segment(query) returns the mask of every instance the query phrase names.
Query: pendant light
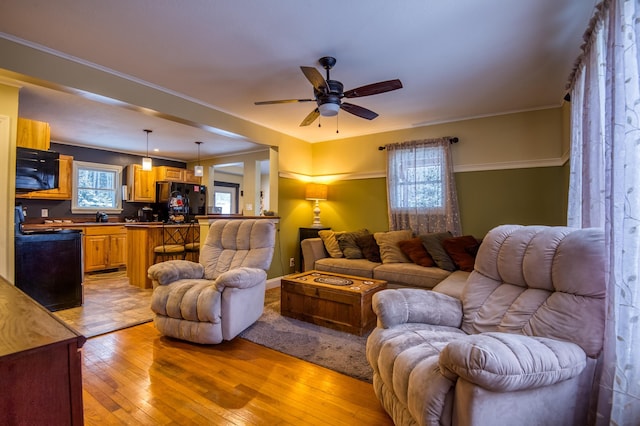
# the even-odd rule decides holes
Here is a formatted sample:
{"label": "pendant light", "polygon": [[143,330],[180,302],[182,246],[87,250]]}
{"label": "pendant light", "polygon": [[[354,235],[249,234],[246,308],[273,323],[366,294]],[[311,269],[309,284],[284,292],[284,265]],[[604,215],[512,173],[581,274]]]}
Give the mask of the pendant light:
{"label": "pendant light", "polygon": [[144,132],[146,132],[146,155],[147,156],[142,159],[142,170],[147,171],[151,171],[152,169],[152,160],[149,156],[149,134],[153,131],[149,129],[144,129]]}
{"label": "pendant light", "polygon": [[194,175],[197,177],[202,177],[203,175],[203,167],[200,163],[200,145],[203,143],[200,141],[196,141],[195,144],[197,144],[198,149],[197,164],[194,168]]}

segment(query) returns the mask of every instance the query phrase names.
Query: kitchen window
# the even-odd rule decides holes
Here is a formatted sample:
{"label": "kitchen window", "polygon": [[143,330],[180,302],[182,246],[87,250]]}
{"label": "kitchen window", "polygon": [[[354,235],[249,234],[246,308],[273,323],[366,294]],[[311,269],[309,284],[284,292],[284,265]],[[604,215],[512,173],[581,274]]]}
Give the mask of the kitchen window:
{"label": "kitchen window", "polygon": [[96,163],[73,161],[73,186],[72,213],[95,213],[99,211],[118,214],[122,212],[121,180],[122,172],[122,167],[118,166]]}

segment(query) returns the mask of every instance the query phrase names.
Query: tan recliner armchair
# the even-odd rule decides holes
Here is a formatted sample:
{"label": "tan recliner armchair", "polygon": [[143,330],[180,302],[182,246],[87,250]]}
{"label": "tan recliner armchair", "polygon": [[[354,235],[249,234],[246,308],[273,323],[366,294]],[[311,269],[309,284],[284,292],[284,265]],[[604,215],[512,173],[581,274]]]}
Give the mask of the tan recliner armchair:
{"label": "tan recliner armchair", "polygon": [[276,230],[273,221],[258,219],[234,219],[213,221],[200,252],[199,263],[183,260],[172,260],[155,264],[148,269],[148,276],[154,282],[151,308],[155,314],[154,325],[164,335],[197,343],[216,344],[224,340],[230,340],[256,321],[263,312],[267,271],[271,263],[274,251]]}
{"label": "tan recliner armchair", "polygon": [[604,237],[601,230],[558,227],[503,225],[490,231],[484,239],[476,257],[475,269],[468,278],[460,300],[434,291],[414,289],[385,290],[374,294],[373,307],[378,317],[378,326],[367,340],[367,358],[374,371],[374,389],[383,406],[397,425],[587,425],[587,414],[596,363],[603,346],[605,311]]}

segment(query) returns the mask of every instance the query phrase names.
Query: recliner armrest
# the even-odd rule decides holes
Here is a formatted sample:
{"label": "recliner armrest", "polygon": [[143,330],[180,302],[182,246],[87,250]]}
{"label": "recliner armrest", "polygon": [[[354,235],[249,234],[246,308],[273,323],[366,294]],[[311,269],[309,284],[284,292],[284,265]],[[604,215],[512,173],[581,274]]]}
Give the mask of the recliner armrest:
{"label": "recliner armrest", "polygon": [[170,260],[152,265],[148,270],[148,276],[153,282],[155,288],[156,284],[161,285],[167,285],[172,283],[181,279],[200,279],[204,277],[204,268],[201,264],[185,260]]}
{"label": "recliner armrest", "polygon": [[372,301],[372,307],[378,318],[378,325],[384,328],[389,328],[395,325],[406,323],[419,323],[455,327],[460,327],[463,315],[461,301],[448,295],[428,290],[407,288],[405,289],[387,289],[374,293]]}
{"label": "recliner armrest", "polygon": [[507,333],[492,332],[465,336],[451,342],[441,351],[439,358],[439,367],[443,374],[452,381],[459,377],[490,391],[503,392],[537,388],[554,384],[579,375],[586,366],[586,354],[582,348],[574,343],[546,338]]}
{"label": "recliner armrest", "polygon": [[218,291],[222,292],[226,287],[239,288],[239,289],[253,287],[266,282],[267,274],[264,270],[256,268],[240,267],[225,272],[219,275],[215,281]]}

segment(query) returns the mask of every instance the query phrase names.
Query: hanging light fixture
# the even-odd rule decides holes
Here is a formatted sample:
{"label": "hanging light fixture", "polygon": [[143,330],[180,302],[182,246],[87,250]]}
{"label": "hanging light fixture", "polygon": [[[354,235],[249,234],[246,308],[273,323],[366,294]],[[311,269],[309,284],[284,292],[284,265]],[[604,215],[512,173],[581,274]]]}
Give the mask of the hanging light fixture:
{"label": "hanging light fixture", "polygon": [[152,169],[152,160],[149,156],[149,134],[153,131],[149,129],[144,129],[144,132],[146,132],[146,155],[147,156],[142,159],[142,170],[149,171],[153,170]]}
{"label": "hanging light fixture", "polygon": [[200,145],[203,143],[200,141],[196,141],[195,144],[197,144],[198,150],[197,164],[194,168],[194,175],[197,177],[202,177],[203,175],[203,166],[200,165]]}

